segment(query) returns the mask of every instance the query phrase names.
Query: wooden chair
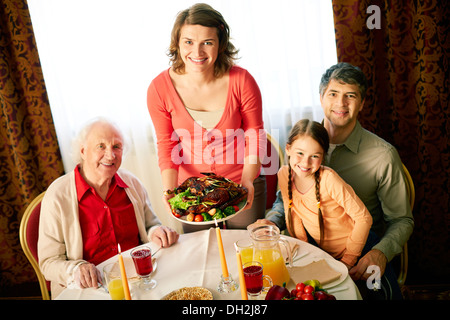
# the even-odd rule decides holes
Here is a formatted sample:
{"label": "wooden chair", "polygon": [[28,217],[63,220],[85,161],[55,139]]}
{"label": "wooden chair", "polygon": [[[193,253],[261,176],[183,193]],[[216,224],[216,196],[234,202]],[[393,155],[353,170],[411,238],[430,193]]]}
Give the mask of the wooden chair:
{"label": "wooden chair", "polygon": [[278,189],[278,181],[277,174],[278,170],[284,163],[284,154],[278,142],[267,132],[267,156],[270,160],[264,162],[268,162],[262,165],[266,173],[265,177],[266,179],[267,191],[266,210],[271,209],[274,202],[276,198],[276,193]]}
{"label": "wooden chair", "polygon": [[[400,255],[400,271],[397,280],[400,287],[404,285],[406,280],[408,268],[408,246],[405,242],[402,253]],[[415,189],[413,181],[411,176],[408,170],[404,164],[402,164],[407,184],[407,190],[409,198],[411,209],[413,210],[415,199]]]}
{"label": "wooden chair", "polygon": [[39,267],[37,252],[37,246],[39,231],[39,222],[41,202],[45,192],[43,192],[35,198],[26,209],[20,223],[19,236],[22,248],[25,254],[32,266],[37,276],[39,282],[43,300],[50,300],[50,282],[46,280]]}

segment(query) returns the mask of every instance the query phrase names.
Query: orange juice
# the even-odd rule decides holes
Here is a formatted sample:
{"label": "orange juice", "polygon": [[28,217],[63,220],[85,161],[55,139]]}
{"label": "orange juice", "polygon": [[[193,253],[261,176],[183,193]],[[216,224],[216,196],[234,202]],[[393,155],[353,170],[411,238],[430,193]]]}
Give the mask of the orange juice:
{"label": "orange juice", "polygon": [[240,253],[241,255],[242,264],[244,265],[245,263],[253,261],[253,248],[251,247],[248,247],[241,249]]}
{"label": "orange juice", "polygon": [[262,263],[263,267],[263,274],[267,275],[271,278],[274,285],[282,286],[284,283],[288,284],[290,277],[289,273],[286,267],[284,259],[279,250],[269,249],[255,249],[254,256],[254,260]]}
{"label": "orange juice", "polygon": [[112,300],[122,300],[125,298],[122,281],[119,277],[118,279],[112,279],[108,284],[108,290],[110,294]]}

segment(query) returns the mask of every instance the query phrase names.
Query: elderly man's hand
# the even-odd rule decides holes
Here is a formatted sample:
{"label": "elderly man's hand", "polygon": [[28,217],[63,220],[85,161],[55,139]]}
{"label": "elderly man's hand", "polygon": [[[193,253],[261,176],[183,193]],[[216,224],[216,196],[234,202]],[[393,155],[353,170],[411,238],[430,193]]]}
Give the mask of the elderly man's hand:
{"label": "elderly man's hand", "polygon": [[75,271],[74,276],[75,283],[81,288],[87,288],[92,287],[97,288],[98,286],[98,282],[102,283],[100,271],[98,270],[94,264],[88,263],[82,263],[84,264],[79,265],[78,269]]}
{"label": "elderly man's hand", "polygon": [[168,227],[164,226],[159,226],[153,233],[151,237],[151,241],[159,245],[164,248],[170,246],[174,243],[178,241],[179,235],[176,231]]}

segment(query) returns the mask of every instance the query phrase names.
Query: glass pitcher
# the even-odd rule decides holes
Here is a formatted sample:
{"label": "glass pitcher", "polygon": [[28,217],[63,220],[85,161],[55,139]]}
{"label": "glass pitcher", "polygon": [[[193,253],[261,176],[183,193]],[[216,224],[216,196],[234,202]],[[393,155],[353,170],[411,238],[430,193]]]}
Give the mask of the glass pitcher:
{"label": "glass pitcher", "polygon": [[264,275],[270,276],[274,285],[282,286],[284,283],[288,284],[290,276],[286,266],[285,260],[281,252],[279,244],[283,245],[285,247],[288,257],[288,266],[292,267],[292,256],[289,244],[286,240],[280,237],[280,232],[279,228],[273,225],[262,225],[249,230],[253,245],[253,259],[262,263],[264,268]]}

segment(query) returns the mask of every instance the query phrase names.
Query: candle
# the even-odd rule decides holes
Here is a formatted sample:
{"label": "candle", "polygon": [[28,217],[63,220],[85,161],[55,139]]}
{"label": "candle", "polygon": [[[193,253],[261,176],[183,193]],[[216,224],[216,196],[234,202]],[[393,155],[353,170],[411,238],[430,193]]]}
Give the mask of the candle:
{"label": "candle", "polygon": [[236,246],[236,242],[234,245],[236,249],[236,256],[238,269],[239,273],[239,277],[241,293],[242,300],[248,300],[246,286],[243,269],[242,264],[241,256],[237,244]]}
{"label": "candle", "polygon": [[127,277],[123,259],[121,252],[120,244],[118,244],[118,254],[119,264],[121,275],[122,281],[125,297],[126,300],[131,300],[130,290],[129,289]]}
{"label": "candle", "polygon": [[226,262],[225,254],[224,251],[223,244],[221,236],[220,229],[218,226],[217,221],[215,218],[216,230],[216,234],[218,245],[220,256],[222,271],[223,277],[225,277],[225,278],[229,276],[227,267]]}

